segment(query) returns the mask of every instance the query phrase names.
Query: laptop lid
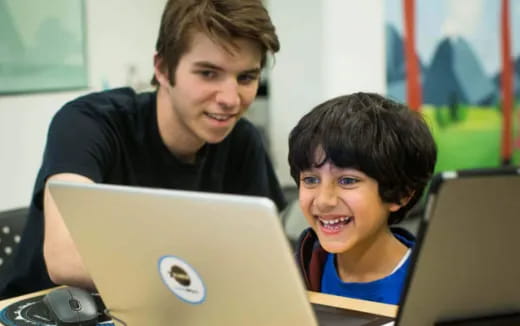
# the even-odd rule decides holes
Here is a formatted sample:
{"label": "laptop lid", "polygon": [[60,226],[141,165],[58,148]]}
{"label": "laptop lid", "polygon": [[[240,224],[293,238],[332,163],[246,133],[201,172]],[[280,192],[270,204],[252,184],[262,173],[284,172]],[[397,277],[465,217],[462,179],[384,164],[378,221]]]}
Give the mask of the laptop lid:
{"label": "laptop lid", "polygon": [[[520,246],[520,168],[504,168],[502,169],[468,170],[455,172],[445,172],[436,176],[431,185],[425,216],[419,229],[418,239],[401,306],[398,313],[397,324],[405,326],[426,325],[483,325],[486,320],[495,326],[498,319],[511,321],[520,310],[520,261],[517,253]],[[520,320],[516,319],[516,323],[507,322],[503,325],[517,324]]]}
{"label": "laptop lid", "polygon": [[91,276],[111,315],[130,325],[167,325],[174,321],[179,325],[317,325],[312,309],[307,300],[306,293],[278,219],[276,208],[270,200],[258,197],[152,189],[107,185],[52,182],[48,186]]}
{"label": "laptop lid", "polygon": [[294,325],[317,326],[315,314],[323,321],[319,325],[379,325],[389,321],[388,317],[340,309],[331,309],[318,305],[311,307],[287,240],[283,232],[274,203],[266,198],[121,186],[50,181],[49,189],[82,257],[87,269],[112,316],[130,325],[164,325],[174,321],[181,325]]}

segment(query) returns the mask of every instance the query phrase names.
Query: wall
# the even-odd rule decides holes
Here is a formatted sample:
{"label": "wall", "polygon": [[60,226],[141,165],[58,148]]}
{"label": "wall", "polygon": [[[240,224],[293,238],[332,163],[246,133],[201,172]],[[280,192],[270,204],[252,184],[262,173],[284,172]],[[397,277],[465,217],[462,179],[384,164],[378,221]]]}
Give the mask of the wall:
{"label": "wall", "polygon": [[132,1],[131,7],[126,0],[105,0],[103,1],[86,1],[87,27],[90,89],[82,91],[34,94],[14,96],[0,96],[0,210],[28,205],[32,191],[33,184],[40,164],[48,125],[53,115],[65,102],[91,90],[99,90],[105,87],[114,87],[126,84],[130,65],[135,71],[134,79],[140,84],[148,82],[152,75],[153,52],[161,14],[165,0]]}
{"label": "wall", "polygon": [[[281,52],[276,56],[274,66],[270,72],[270,95],[266,106],[265,100],[257,101],[254,110],[269,110],[269,132],[272,155],[276,170],[283,185],[294,185],[288,174],[287,157],[287,139],[289,132],[303,114],[320,102],[334,95],[360,90],[384,92],[384,54],[383,3],[379,0],[269,0],[268,6],[281,41]],[[14,96],[0,96],[0,210],[28,205],[34,180],[40,163],[48,125],[54,113],[67,101],[89,91],[126,84],[129,67],[134,65],[139,83],[146,83],[152,74],[152,59],[154,44],[164,0],[133,1],[131,7],[125,0],[107,0],[103,1],[85,1],[87,5],[89,72],[91,89],[82,91]]]}
{"label": "wall", "polygon": [[281,51],[276,56],[276,62],[270,77],[270,136],[272,140],[272,152],[275,168],[283,186],[295,185],[290,177],[287,159],[288,150],[287,141],[289,133],[301,117],[314,106],[331,97],[358,91],[371,91],[385,94],[384,23],[384,9],[382,0],[286,0],[280,1],[270,0],[269,7],[281,41]]}

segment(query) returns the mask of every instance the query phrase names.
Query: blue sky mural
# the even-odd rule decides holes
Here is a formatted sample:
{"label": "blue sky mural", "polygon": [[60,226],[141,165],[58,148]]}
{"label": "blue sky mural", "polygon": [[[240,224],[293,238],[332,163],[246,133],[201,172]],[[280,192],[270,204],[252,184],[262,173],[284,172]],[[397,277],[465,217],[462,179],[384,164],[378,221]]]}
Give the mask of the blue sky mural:
{"label": "blue sky mural", "polygon": [[[495,75],[499,70],[499,61],[500,57],[499,48],[499,33],[500,1],[494,0],[416,0],[416,41],[418,53],[422,63],[426,65],[430,64],[436,48],[441,40],[447,37],[462,37],[467,41],[479,59],[486,74]],[[402,0],[386,0],[386,21],[390,24],[402,35],[403,31],[403,25]],[[511,19],[512,43],[514,58],[520,57],[520,19]],[[512,17],[520,17],[520,1],[514,0],[510,2]]]}

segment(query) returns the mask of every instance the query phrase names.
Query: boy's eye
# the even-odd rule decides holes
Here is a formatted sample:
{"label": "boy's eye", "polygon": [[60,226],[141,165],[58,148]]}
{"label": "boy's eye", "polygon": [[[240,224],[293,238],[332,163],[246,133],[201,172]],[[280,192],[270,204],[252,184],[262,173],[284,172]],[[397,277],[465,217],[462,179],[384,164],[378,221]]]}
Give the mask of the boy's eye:
{"label": "boy's eye", "polygon": [[319,178],[318,178],[314,176],[306,176],[301,178],[301,182],[305,184],[306,185],[314,185],[319,183]]}
{"label": "boy's eye", "polygon": [[338,182],[342,185],[352,185],[358,182],[360,180],[350,177],[341,177]]}

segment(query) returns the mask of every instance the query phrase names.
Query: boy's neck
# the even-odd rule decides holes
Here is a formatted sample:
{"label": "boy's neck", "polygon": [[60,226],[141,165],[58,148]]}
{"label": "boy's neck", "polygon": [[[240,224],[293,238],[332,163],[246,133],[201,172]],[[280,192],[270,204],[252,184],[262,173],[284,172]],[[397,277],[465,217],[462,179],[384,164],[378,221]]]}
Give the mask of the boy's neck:
{"label": "boy's neck", "polygon": [[347,252],[336,254],[336,263],[338,275],[343,282],[371,282],[385,277],[391,274],[407,252],[408,248],[392,234],[389,228],[386,228],[369,240],[368,238],[365,246],[360,245]]}

